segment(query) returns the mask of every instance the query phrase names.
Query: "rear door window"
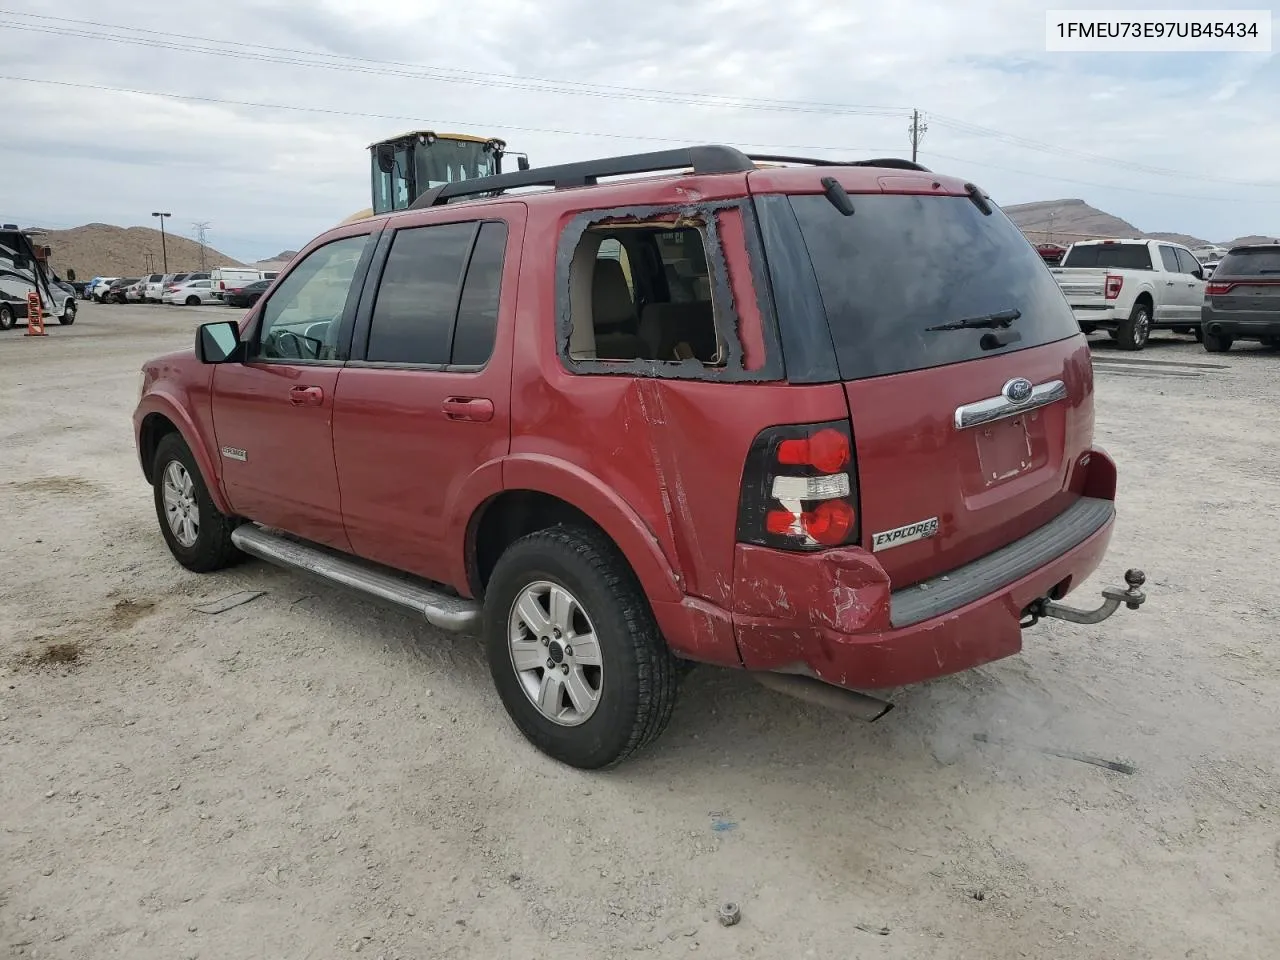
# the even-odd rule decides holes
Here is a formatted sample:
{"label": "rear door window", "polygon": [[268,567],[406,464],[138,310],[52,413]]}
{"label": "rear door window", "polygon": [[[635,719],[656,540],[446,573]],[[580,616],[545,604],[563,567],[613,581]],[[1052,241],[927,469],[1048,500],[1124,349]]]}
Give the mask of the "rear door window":
{"label": "rear door window", "polygon": [[1229,252],[1219,264],[1215,272],[1215,276],[1232,276],[1236,277],[1263,276],[1280,277],[1280,248],[1267,247],[1253,250],[1242,250]]}
{"label": "rear door window", "polygon": [[1153,269],[1148,245],[1144,244],[1092,244],[1081,246],[1074,246],[1063,261],[1062,267],[1101,268],[1148,270]]}
{"label": "rear door window", "polygon": [[466,222],[402,229],[395,235],[379,285],[370,325],[366,360],[371,362],[441,366],[480,366],[488,361],[495,339],[507,233],[506,222],[492,221],[482,223]]}
{"label": "rear door window", "polygon": [[1160,245],[1159,250],[1163,266],[1166,271],[1175,273],[1180,272],[1180,268],[1178,260],[1177,251],[1172,247],[1165,245]]}
{"label": "rear door window", "polygon": [[[1011,221],[998,209],[985,216],[969,198],[908,195],[855,195],[853,216],[843,216],[823,195],[790,197],[810,257],[829,324],[841,378],[851,380],[930,368],[1034,347],[1078,335],[1080,329],[1055,280],[1036,251]],[[1013,310],[1021,312],[1010,328],[1022,338],[1011,345],[984,351],[983,339],[992,329],[927,330],[931,327]]]}

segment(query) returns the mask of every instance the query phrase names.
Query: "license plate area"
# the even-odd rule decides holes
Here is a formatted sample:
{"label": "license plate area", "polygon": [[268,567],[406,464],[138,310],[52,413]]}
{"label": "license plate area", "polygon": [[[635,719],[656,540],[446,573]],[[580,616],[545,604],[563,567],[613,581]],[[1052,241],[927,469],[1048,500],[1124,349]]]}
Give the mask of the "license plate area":
{"label": "license plate area", "polygon": [[988,487],[1004,482],[1042,466],[1047,460],[1042,418],[1035,412],[1023,416],[997,421],[975,429],[978,458],[984,485]]}

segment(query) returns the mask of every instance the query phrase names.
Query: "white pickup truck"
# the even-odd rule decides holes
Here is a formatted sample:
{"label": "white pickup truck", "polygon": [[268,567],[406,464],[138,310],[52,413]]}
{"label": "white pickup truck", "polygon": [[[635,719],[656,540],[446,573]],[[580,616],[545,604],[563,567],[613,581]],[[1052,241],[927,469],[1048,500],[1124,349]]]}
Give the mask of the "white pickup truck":
{"label": "white pickup truck", "polygon": [[1086,334],[1105,329],[1123,350],[1142,350],[1154,328],[1199,335],[1205,283],[1203,267],[1187,247],[1161,240],[1090,240],[1071,244],[1060,265],[1051,269],[1081,328]]}

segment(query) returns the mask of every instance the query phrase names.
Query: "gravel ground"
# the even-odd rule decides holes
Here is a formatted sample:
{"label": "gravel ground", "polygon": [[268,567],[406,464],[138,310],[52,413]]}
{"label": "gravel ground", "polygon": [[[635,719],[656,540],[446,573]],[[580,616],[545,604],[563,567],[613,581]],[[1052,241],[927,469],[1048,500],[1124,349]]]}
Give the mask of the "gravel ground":
{"label": "gravel ground", "polygon": [[[78,323],[39,340],[0,335],[0,745],[0,951],[32,958],[330,958],[354,952],[380,958],[618,956],[941,958],[1257,958],[1280,955],[1280,698],[1273,563],[1277,560],[1280,354],[1248,346],[1212,357],[1187,338],[1161,338],[1139,356],[1097,342],[1098,438],[1121,465],[1120,518],[1105,569],[1073,598],[1083,606],[1132,564],[1147,569],[1149,605],[1092,628],[1053,623],[1029,630],[1021,657],[898,693],[895,712],[871,726],[775,695],[738,673],[701,668],[688,678],[671,728],[654,748],[612,773],[582,774],[542,758],[517,735],[491,689],[480,645],[256,562],[204,578],[184,571],[167,555],[135,456],[129,421],[141,360],[189,344],[196,320],[228,310],[85,305]],[[267,595],[217,616],[191,608],[248,588]],[[1128,775],[1047,751],[1092,755],[1133,765]],[[741,904],[741,924],[722,928],[714,911],[727,900]]]}

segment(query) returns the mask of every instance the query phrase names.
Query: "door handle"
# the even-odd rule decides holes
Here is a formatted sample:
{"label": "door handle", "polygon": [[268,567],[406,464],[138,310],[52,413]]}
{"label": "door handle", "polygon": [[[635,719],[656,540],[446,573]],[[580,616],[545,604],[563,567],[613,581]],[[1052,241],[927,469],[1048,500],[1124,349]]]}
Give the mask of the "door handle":
{"label": "door handle", "polygon": [[295,386],[290,389],[289,397],[290,403],[294,405],[309,405],[314,406],[323,404],[324,393],[322,388],[317,386]]}
{"label": "door handle", "polygon": [[493,419],[494,413],[494,406],[491,400],[483,398],[459,397],[449,397],[442,403],[442,411],[450,420],[481,422],[487,422]]}

